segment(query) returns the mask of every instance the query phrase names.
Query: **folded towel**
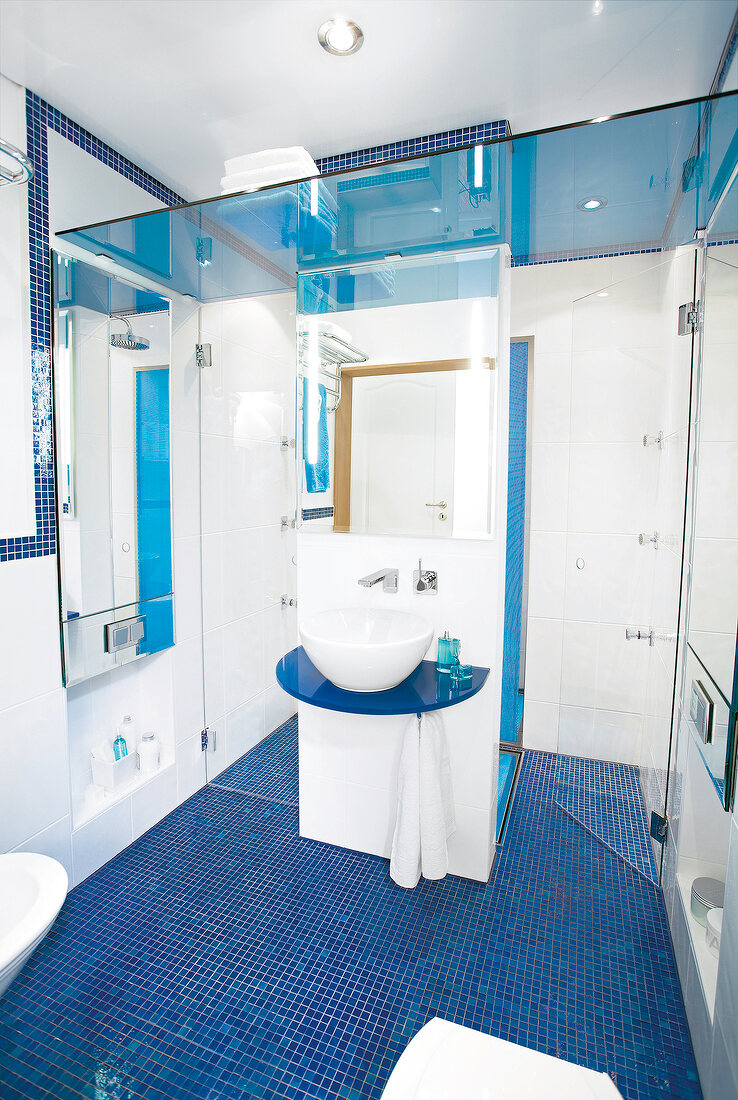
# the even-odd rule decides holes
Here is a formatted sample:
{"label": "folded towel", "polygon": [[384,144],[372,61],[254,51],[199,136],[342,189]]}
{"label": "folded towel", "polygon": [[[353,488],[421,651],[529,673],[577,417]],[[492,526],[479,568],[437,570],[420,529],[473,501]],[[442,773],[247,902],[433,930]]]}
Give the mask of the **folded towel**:
{"label": "folded towel", "polygon": [[226,160],[224,166],[224,172],[226,176],[234,176],[244,172],[295,163],[299,165],[304,176],[317,175],[318,169],[314,160],[304,147],[299,146],[277,149],[262,150]]}
{"label": "folded towel", "polygon": [[420,720],[413,715],[406,728],[398,778],[398,808],[390,862],[390,875],[397,884],[405,888],[417,886],[421,872],[425,878],[435,880],[444,877],[448,869],[447,839],[456,831],[448,750],[442,716],[430,711]]}
{"label": "folded towel", "polygon": [[[307,378],[303,378],[303,452],[305,471],[305,486],[308,493],[325,493],[330,487],[330,453],[327,420],[327,397],[325,385],[317,383]],[[313,432],[317,431],[317,447],[313,444],[311,434],[311,423]]]}
{"label": "folded towel", "polygon": [[275,184],[304,179],[308,175],[313,174],[305,172],[303,164],[295,161],[283,164],[257,168],[244,172],[224,176],[221,180],[221,194],[257,189]]}

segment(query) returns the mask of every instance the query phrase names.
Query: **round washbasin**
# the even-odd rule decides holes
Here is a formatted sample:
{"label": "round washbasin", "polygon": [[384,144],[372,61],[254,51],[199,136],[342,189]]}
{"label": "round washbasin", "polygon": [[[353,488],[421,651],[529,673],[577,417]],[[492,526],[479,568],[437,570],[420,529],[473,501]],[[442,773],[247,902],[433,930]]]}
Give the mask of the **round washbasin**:
{"label": "round washbasin", "polygon": [[433,627],[415,614],[386,610],[350,608],[320,612],[300,626],[300,637],[307,655],[318,670],[338,687],[357,692],[383,691],[397,686],[415,669],[423,658],[433,637]]}

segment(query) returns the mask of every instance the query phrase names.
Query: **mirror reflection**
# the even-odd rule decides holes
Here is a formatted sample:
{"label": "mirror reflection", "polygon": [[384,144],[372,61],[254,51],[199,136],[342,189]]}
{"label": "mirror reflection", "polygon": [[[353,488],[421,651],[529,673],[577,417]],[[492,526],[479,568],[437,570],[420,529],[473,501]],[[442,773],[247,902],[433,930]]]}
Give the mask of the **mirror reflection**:
{"label": "mirror reflection", "polygon": [[494,499],[497,335],[499,306],[499,250],[469,256],[401,261],[300,277],[299,295],[298,344],[301,399],[302,517],[306,530],[466,538],[491,535]]}
{"label": "mirror reflection", "polygon": [[[65,626],[67,670],[74,663],[76,680],[173,644],[170,455],[169,302],[155,294],[141,291],[82,263],[57,255],[54,262],[55,304],[54,374],[62,620]],[[120,627],[113,638],[105,629],[110,622],[133,622],[127,638]],[[85,645],[70,645],[70,638],[85,633]]]}

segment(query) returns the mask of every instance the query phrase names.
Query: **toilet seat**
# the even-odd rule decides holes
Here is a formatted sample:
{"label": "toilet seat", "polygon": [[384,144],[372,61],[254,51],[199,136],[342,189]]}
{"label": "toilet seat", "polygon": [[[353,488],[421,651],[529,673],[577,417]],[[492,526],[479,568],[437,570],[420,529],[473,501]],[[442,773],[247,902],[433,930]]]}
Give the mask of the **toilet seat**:
{"label": "toilet seat", "polygon": [[33,853],[11,853],[0,856],[0,997],[3,994],[52,925],[66,897],[68,885],[68,878],[64,867],[53,858]]}
{"label": "toilet seat", "polygon": [[609,1076],[439,1018],[434,1018],[425,1025],[411,1041],[394,1068],[382,1095],[384,1100],[544,1100],[616,1100],[622,1096]]}

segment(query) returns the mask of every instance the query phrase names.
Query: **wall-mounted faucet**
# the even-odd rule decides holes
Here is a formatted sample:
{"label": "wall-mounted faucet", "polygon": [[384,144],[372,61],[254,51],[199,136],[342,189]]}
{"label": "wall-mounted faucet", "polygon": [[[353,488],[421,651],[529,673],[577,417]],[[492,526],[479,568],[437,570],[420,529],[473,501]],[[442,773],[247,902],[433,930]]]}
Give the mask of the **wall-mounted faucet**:
{"label": "wall-mounted faucet", "polygon": [[399,572],[397,568],[384,568],[359,579],[358,583],[365,587],[371,587],[381,581],[383,582],[383,591],[390,593],[397,593]]}
{"label": "wall-mounted faucet", "polygon": [[419,592],[437,592],[438,588],[438,582],[437,573],[432,570],[424,570],[422,566],[422,561],[420,558],[418,562],[418,567],[413,573],[413,583],[414,591]]}

